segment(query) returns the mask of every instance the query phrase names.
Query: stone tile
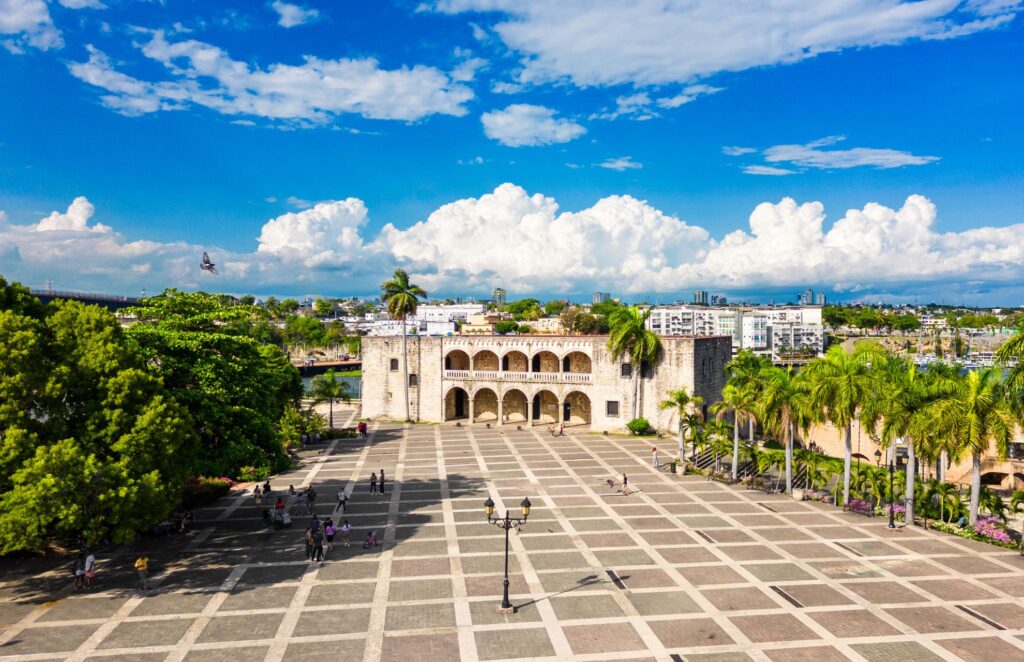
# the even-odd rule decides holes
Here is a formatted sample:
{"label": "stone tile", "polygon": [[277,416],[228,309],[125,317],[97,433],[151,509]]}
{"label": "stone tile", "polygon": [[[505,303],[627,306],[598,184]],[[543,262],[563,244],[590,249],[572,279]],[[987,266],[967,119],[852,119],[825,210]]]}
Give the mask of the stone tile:
{"label": "stone tile", "polygon": [[562,596],[550,598],[550,602],[559,620],[564,621],[568,620],[600,618],[623,617],[623,612],[611,595],[602,595],[573,596]]}
{"label": "stone tile", "polygon": [[721,584],[748,583],[746,579],[730,567],[724,564],[714,565],[690,565],[676,566],[676,570],[691,583],[696,586],[707,586]]}
{"label": "stone tile", "polygon": [[[293,660],[317,662],[361,662],[365,651],[365,641],[361,639],[347,639],[339,641],[323,642],[291,643],[287,646],[284,657],[285,660]],[[241,660],[257,660],[262,659],[264,653],[255,653],[251,655],[236,653],[239,649],[225,649],[216,652],[225,655],[214,659],[225,662],[237,662]],[[206,653],[215,651],[202,651]]]}
{"label": "stone tile", "polygon": [[714,620],[707,618],[691,618],[687,619],[652,621],[649,625],[663,645],[668,648],[674,648],[729,645],[735,643],[728,635]]}
{"label": "stone tile", "polygon": [[838,650],[830,646],[813,646],[815,647],[792,648],[763,651],[773,662],[844,662],[850,659]]}
{"label": "stone tile", "polygon": [[[470,597],[501,596],[503,592],[503,575],[473,575],[465,578],[467,592]],[[510,583],[509,588],[510,595],[527,595],[531,592],[521,574],[509,574]],[[449,584],[448,595],[451,596],[451,589]],[[436,596],[429,599],[437,599]]]}
{"label": "stone tile", "polygon": [[659,569],[625,569],[620,572],[616,571],[618,575],[625,585],[630,589],[677,587],[676,582],[665,572]]}
{"label": "stone tile", "polygon": [[886,642],[884,643],[876,643],[854,644],[851,647],[869,662],[929,662],[943,660],[940,656],[933,653],[917,642]]}
{"label": "stone tile", "polygon": [[757,643],[805,640],[819,640],[818,636],[810,629],[793,616],[788,614],[736,616],[729,618],[751,641]]}
{"label": "stone tile", "polygon": [[850,560],[845,561],[811,561],[807,563],[814,568],[814,569],[832,579],[854,579],[877,578],[882,576],[881,573],[863,564]]}
{"label": "stone tile", "polygon": [[546,631],[542,628],[533,628],[521,629],[517,628],[513,630],[493,630],[474,633],[479,660],[489,660],[522,657],[522,658],[545,657],[554,655],[554,650]]}
{"label": "stone tile", "polygon": [[686,657],[687,662],[748,662],[754,659],[745,653],[739,652],[722,652],[718,653],[688,654]]}
{"label": "stone tile", "polygon": [[541,619],[534,602],[530,601],[512,601],[516,611],[512,614],[503,614],[498,611],[500,601],[490,600],[470,602],[471,619],[474,625],[493,625],[532,622],[539,622]]}
{"label": "stone tile", "polygon": [[[460,558],[460,562],[463,574],[483,574],[487,573],[491,574],[504,571],[504,555],[487,555],[485,556],[464,556]],[[510,555],[509,560],[509,572],[519,572],[520,568],[518,557]]]}
{"label": "stone tile", "polygon": [[632,626],[627,623],[610,623],[612,624],[567,626],[562,628],[572,650],[576,655],[597,654],[642,650],[646,647]]}
{"label": "stone tile", "polygon": [[439,662],[443,660],[460,660],[459,651],[458,636],[454,633],[432,634],[401,636],[385,636],[382,647],[380,658],[381,662],[409,662],[413,660],[433,660]]}
{"label": "stone tile", "polygon": [[648,531],[640,532],[640,536],[647,542],[652,545],[660,546],[677,545],[693,545],[699,542],[703,543],[703,540],[699,540],[689,533],[681,530],[674,531]]}
{"label": "stone tile", "polygon": [[[41,622],[49,622],[75,620],[80,620],[84,618],[108,618],[127,602],[127,598],[119,597],[105,596],[101,597],[83,597],[67,598],[57,601],[36,621]],[[99,578],[99,572],[97,572],[97,581]]]}
{"label": "stone tile", "polygon": [[559,552],[529,553],[530,562],[536,570],[554,570],[580,568],[585,568],[589,567],[587,561],[580,552]]}
{"label": "stone tile", "polygon": [[771,598],[754,586],[744,588],[708,589],[700,591],[719,611],[737,611],[767,609],[778,609],[779,605]]}
{"label": "stone tile", "polygon": [[1024,628],[1024,608],[1012,603],[992,603],[994,604],[971,605],[970,608],[1004,627],[1012,629]]}
{"label": "stone tile", "polygon": [[898,558],[894,559],[878,559],[874,561],[877,566],[891,573],[896,576],[904,578],[946,575],[949,573],[938,566],[923,560],[910,558]]}
{"label": "stone tile", "polygon": [[937,640],[936,643],[957,656],[965,662],[992,662],[998,660],[1007,660],[1018,659],[1024,656],[1024,650],[996,637],[973,637],[971,638],[956,638]]}
{"label": "stone tile", "polygon": [[144,598],[142,602],[132,610],[131,616],[152,616],[201,612],[212,596],[212,593],[158,593]]}
{"label": "stone tile", "polygon": [[397,559],[392,561],[391,570],[391,576],[395,578],[403,578],[437,576],[449,576],[451,573],[449,561],[447,557],[419,559]]}
{"label": "stone tile", "polygon": [[631,549],[627,550],[598,550],[593,553],[604,566],[611,568],[615,568],[636,566],[655,565],[654,561],[647,553],[637,549]]}
{"label": "stone tile", "polygon": [[888,623],[864,609],[850,609],[839,611],[817,612],[809,613],[808,616],[817,622],[834,635],[841,638],[897,635],[901,632]]}
{"label": "stone tile", "polygon": [[875,604],[895,604],[927,601],[927,599],[910,590],[891,581],[881,582],[848,582],[841,584],[846,588]]}
{"label": "stone tile", "polygon": [[401,606],[391,605],[387,607],[385,630],[388,631],[414,629],[429,629],[451,627],[456,627],[454,605],[449,603],[408,606]]}
{"label": "stone tile", "polygon": [[572,539],[563,534],[550,535],[546,534],[544,535],[521,535],[519,538],[525,549],[529,551],[540,550],[559,550],[576,549]]}
{"label": "stone tile", "polygon": [[[948,577],[941,579],[912,581],[911,584],[945,601],[957,601],[987,599],[995,597],[995,594],[966,580]],[[988,583],[994,580],[986,579],[981,582]]]}
{"label": "stone tile", "polygon": [[826,585],[819,583],[798,585],[788,584],[779,588],[792,597],[804,607],[813,607],[834,606],[852,604],[853,601],[838,591]]}
{"label": "stone tile", "polygon": [[922,607],[908,608],[892,608],[885,611],[919,633],[930,634],[954,632],[967,632],[983,629],[978,621],[962,617],[952,610],[944,607]]}
{"label": "stone tile", "polygon": [[[995,589],[1017,598],[1024,598],[1024,576],[1020,575],[1006,577],[996,577],[980,578],[981,582]],[[981,588],[976,590],[982,591]],[[971,599],[969,598],[960,598],[963,599]]]}
{"label": "stone tile", "polygon": [[453,595],[451,581],[447,579],[430,579],[426,580],[403,580],[389,582],[388,602],[400,602],[416,600],[437,600],[451,598]]}
{"label": "stone tile", "polygon": [[812,536],[802,530],[792,527],[777,527],[775,528],[757,529],[756,533],[767,540],[775,542],[811,540]]}
{"label": "stone tile", "polygon": [[123,622],[119,623],[110,634],[106,636],[97,648],[103,649],[118,648],[136,648],[149,646],[170,645],[176,644],[192,623],[192,619],[177,619],[175,620],[166,620]]}
{"label": "stone tile", "polygon": [[[217,611],[250,610],[264,608],[287,608],[298,586],[272,587],[265,587],[239,586],[229,594]],[[136,615],[133,610],[132,615]]]}
{"label": "stone tile", "polygon": [[614,587],[608,576],[603,573],[599,574],[593,570],[574,570],[572,571],[550,572],[538,573],[542,588],[546,592],[550,593],[576,589],[582,586],[603,587]]}
{"label": "stone tile", "polygon": [[720,545],[718,549],[732,559],[738,561],[776,560],[782,558],[778,553],[767,547],[760,544],[754,545]]}
{"label": "stone tile", "polygon": [[200,634],[197,641],[201,643],[211,642],[240,641],[274,638],[284,614],[261,614],[230,616],[212,618]]}
{"label": "stone tile", "polygon": [[366,604],[372,602],[376,586],[375,582],[346,582],[339,584],[327,584],[313,585],[305,604],[309,606],[335,606],[361,604]]}
{"label": "stone tile", "polygon": [[982,558],[974,556],[956,556],[954,557],[938,557],[933,559],[935,562],[962,574],[969,575],[996,574],[1004,574],[1008,571],[1002,566]]}
{"label": "stone tile", "polygon": [[685,592],[676,590],[672,591],[630,592],[627,597],[641,615],[646,616],[682,614],[701,613],[702,609],[697,604],[690,595]]}
{"label": "stone tile", "polygon": [[344,634],[366,632],[369,626],[370,609],[356,608],[342,609],[304,611],[300,616],[293,633],[296,637],[326,634]]}
{"label": "stone tile", "polygon": [[793,563],[785,562],[780,563],[744,564],[742,567],[760,580],[766,582],[812,580],[813,576]]}
{"label": "stone tile", "polygon": [[[184,658],[185,662],[235,662],[239,660],[259,660],[264,658],[269,648],[265,646],[253,646],[251,647],[211,648],[191,650]],[[334,654],[330,659],[355,662],[356,658]],[[290,658],[286,655],[286,659],[319,659],[308,655],[304,657]],[[90,658],[100,662],[100,660],[109,661],[110,657]],[[359,653],[361,657],[363,650],[362,642],[358,642]],[[330,650],[322,644],[318,644],[321,649]],[[293,643],[287,650],[292,652]],[[162,660],[167,654],[160,654]],[[346,646],[351,644],[346,641]]]}
{"label": "stone tile", "polygon": [[655,549],[667,562],[674,564],[699,564],[720,563],[723,561],[719,557],[708,548],[694,545],[684,547],[659,547]]}
{"label": "stone tile", "polygon": [[802,560],[813,559],[828,559],[832,558],[845,559],[849,558],[848,554],[829,544],[817,542],[799,542],[797,543],[788,543],[779,545],[780,549]]}
{"label": "stone tile", "polygon": [[81,626],[64,626],[28,628],[24,629],[13,639],[2,646],[3,655],[7,656],[29,654],[56,653],[75,650],[99,627],[95,625]]}
{"label": "stone tile", "polygon": [[754,542],[753,536],[743,531],[736,529],[704,529],[702,532],[716,542],[721,543],[735,543]]}

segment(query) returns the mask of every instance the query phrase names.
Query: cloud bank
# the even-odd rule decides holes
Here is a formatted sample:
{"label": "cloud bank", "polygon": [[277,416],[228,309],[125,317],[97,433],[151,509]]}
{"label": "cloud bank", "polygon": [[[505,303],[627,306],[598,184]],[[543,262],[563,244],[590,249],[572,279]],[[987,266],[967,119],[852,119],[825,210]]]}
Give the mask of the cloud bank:
{"label": "cloud bank", "polygon": [[[320,203],[311,208],[266,220],[253,252],[235,252],[183,242],[167,243],[129,239],[93,218],[96,212],[86,198],[76,198],[65,212],[56,212],[32,224],[11,224],[0,212],[0,260],[5,275],[38,286],[48,277],[64,287],[126,293],[172,286],[233,291],[318,292],[329,294],[372,292],[391,269],[403,265],[430,291],[457,293],[485,292],[498,285],[520,292],[583,293],[598,290],[626,293],[683,292],[696,286],[735,291],[816,286],[839,292],[962,292],[965,285],[1017,293],[1024,274],[1024,224],[943,233],[936,229],[937,207],[925,197],[912,194],[898,210],[874,203],[848,211],[828,228],[821,202],[799,203],[789,198],[757,205],[745,226],[717,239],[707,231],[628,195],[611,195],[580,211],[562,211],[555,199],[507,183],[480,197],[455,200],[405,229],[387,223],[375,237],[368,232],[369,210],[357,197]],[[223,275],[218,279],[199,271],[201,251],[209,250]]]}

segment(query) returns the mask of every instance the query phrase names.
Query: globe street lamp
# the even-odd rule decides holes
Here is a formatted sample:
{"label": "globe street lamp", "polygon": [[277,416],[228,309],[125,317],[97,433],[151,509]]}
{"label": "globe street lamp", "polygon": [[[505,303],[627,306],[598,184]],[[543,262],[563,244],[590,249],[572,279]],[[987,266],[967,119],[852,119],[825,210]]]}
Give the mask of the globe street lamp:
{"label": "globe street lamp", "polygon": [[506,613],[515,612],[509,600],[509,583],[508,565],[509,543],[509,531],[514,528],[519,528],[525,524],[529,514],[531,503],[527,497],[521,502],[522,518],[511,518],[507,510],[503,518],[494,518],[494,511],[495,504],[489,496],[484,504],[487,521],[497,526],[505,531],[505,546],[503,592],[503,599],[499,612]]}

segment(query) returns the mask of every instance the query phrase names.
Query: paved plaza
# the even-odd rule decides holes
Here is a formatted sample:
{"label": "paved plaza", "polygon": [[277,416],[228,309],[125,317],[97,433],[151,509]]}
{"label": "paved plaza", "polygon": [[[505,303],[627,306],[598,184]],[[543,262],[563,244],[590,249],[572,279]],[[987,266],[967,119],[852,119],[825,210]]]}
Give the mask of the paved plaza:
{"label": "paved plaza", "polygon": [[[330,516],[339,486],[352,489],[348,518],[356,529],[351,548],[336,547],[322,566],[304,561],[303,516],[290,531],[263,529],[251,495],[232,496],[196,513],[198,529],[190,535],[152,538],[101,556],[95,592],[73,595],[68,563],[5,560],[0,587],[0,661],[57,659],[122,661],[239,660],[443,661],[448,660],[870,660],[1024,660],[1024,560],[1015,552],[922,530],[887,530],[886,521],[691,477],[679,477],[650,466],[650,440],[571,433],[553,439],[544,428],[518,430],[378,423],[367,439],[347,439],[305,451],[301,467],[271,480],[275,493],[312,484],[320,494],[317,511]],[[534,503],[527,525],[511,538],[511,591],[516,614],[500,615],[503,533],[485,521],[483,502],[488,496],[516,516],[523,496]],[[133,590],[132,562],[141,549],[149,552],[155,588],[145,595]],[[369,496],[367,477],[383,468],[389,478],[385,496]],[[368,529],[383,531],[383,546],[365,551],[359,544]],[[622,496],[617,483],[624,471],[636,493]]]}

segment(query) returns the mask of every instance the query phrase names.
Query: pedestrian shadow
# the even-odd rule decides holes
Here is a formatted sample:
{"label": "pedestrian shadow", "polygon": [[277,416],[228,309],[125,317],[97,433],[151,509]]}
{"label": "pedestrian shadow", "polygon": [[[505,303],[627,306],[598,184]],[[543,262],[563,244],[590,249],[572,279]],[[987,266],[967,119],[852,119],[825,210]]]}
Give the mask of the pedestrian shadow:
{"label": "pedestrian shadow", "polygon": [[[514,611],[535,605],[540,602],[547,601],[553,598],[587,587],[611,583],[610,581],[601,579],[598,575],[590,575],[576,581],[576,585],[572,586],[568,588],[539,597],[533,599],[522,603],[513,605]],[[629,577],[627,577],[620,577],[621,580]]]}

